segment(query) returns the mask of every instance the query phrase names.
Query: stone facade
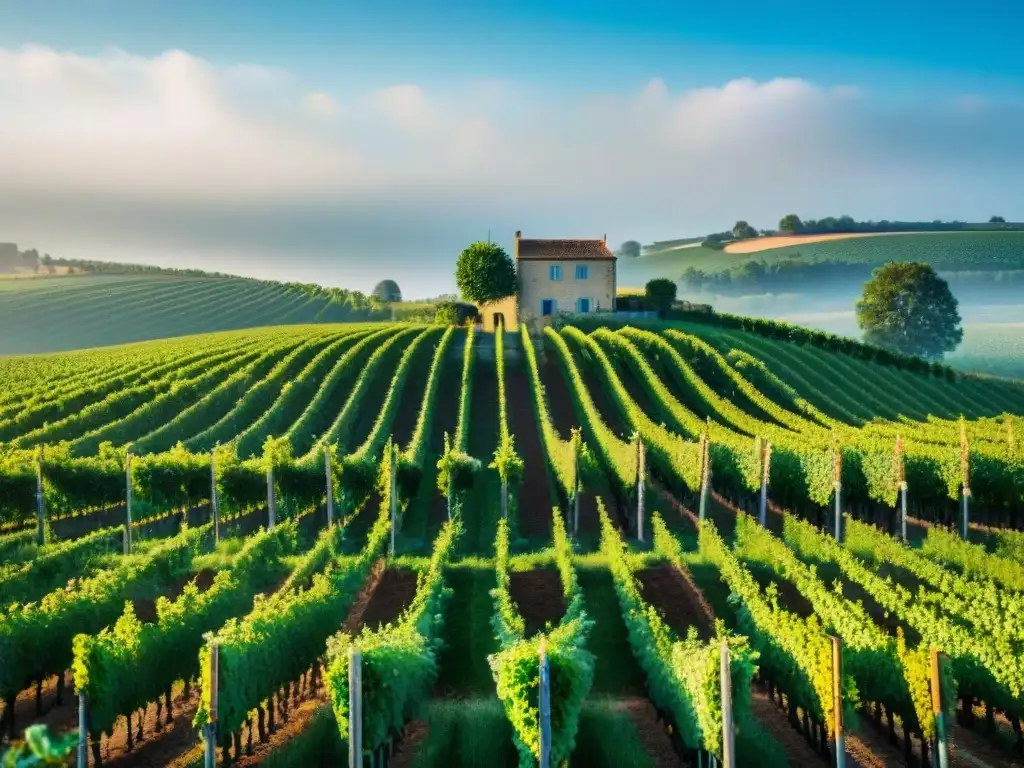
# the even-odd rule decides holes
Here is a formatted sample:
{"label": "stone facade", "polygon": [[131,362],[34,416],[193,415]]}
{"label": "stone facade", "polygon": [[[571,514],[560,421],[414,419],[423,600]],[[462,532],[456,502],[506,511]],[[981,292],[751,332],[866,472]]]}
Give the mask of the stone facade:
{"label": "stone facade", "polygon": [[608,249],[605,240],[531,240],[521,238],[521,233],[517,232],[515,258],[519,282],[519,313],[521,322],[538,325],[546,318],[562,313],[613,312],[616,292],[616,258]]}

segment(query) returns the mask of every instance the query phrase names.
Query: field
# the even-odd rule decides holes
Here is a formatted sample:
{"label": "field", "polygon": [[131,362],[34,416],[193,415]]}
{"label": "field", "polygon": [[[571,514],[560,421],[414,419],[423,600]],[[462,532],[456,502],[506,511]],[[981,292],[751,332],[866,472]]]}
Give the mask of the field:
{"label": "field", "polygon": [[[1012,270],[1024,269],[1024,232],[974,232],[928,232],[864,236],[839,236],[832,239],[803,242],[760,250],[752,253],[723,251],[704,247],[684,247],[647,248],[639,259],[620,259],[620,284],[624,286],[644,285],[651,278],[666,277],[677,281],[689,266],[710,273],[737,266],[750,259],[774,263],[798,257],[807,262],[829,261],[883,263],[890,261],[921,261],[932,264],[939,271]],[[790,240],[786,238],[769,238],[774,242]]]}
{"label": "field", "polygon": [[[529,335],[399,323],[289,325],[206,334],[75,353],[0,359],[0,602],[0,724],[5,742],[38,723],[54,734],[75,733],[84,695],[90,764],[113,766],[201,766],[203,729],[211,721],[220,765],[309,766],[348,763],[350,648],[361,654],[361,749],[396,766],[535,766],[540,746],[538,699],[542,647],[549,670],[551,764],[686,767],[723,754],[721,645],[727,645],[737,765],[828,766],[840,720],[851,767],[927,764],[938,726],[948,735],[953,766],[1024,765],[1024,532],[1024,384],[880,362],[759,332],[692,323],[623,328],[595,323]],[[937,723],[930,695],[930,648],[940,650],[942,720]],[[836,709],[830,633],[840,639],[844,655]],[[908,504],[905,538],[897,505],[904,477]],[[764,526],[757,521],[765,477]],[[969,542],[949,528],[964,523]]]}
{"label": "field", "polygon": [[240,278],[113,274],[109,275],[81,275],[0,280],[0,355],[52,352],[217,331],[290,323],[335,322],[362,318],[323,297],[305,294],[279,283]]}

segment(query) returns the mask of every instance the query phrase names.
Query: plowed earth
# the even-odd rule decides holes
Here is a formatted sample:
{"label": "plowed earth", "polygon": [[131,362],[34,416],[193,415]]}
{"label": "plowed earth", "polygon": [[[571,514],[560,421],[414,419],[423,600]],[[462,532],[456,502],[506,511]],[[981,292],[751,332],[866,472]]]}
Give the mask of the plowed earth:
{"label": "plowed earth", "polygon": [[555,627],[565,614],[566,606],[560,578],[557,571],[549,569],[541,569],[521,572],[510,572],[509,592],[525,623],[526,635],[530,636],[544,629],[548,622]]}

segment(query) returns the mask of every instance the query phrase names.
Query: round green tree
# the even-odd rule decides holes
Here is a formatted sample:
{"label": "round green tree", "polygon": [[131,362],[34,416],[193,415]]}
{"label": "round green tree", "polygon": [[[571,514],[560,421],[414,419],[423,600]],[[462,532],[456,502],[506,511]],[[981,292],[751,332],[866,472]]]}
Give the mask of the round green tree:
{"label": "round green tree", "polygon": [[800,219],[796,214],[788,214],[781,219],[779,223],[779,229],[781,233],[794,234],[798,232],[803,228],[803,224]]}
{"label": "round green tree", "polygon": [[402,295],[399,286],[394,280],[386,279],[377,283],[371,295],[379,301],[385,303],[402,302]]}
{"label": "round green tree", "polygon": [[504,298],[515,293],[517,288],[517,277],[514,263],[510,256],[499,246],[481,241],[472,244],[462,251],[457,262],[456,282],[462,296],[470,301],[481,303]]}
{"label": "round green tree", "polygon": [[875,270],[871,279],[865,284],[862,297],[856,305],[857,320],[866,342],[891,350],[932,360],[941,359],[945,352],[954,350],[962,340],[963,334],[957,300],[952,294],[946,281],[939,277],[931,265],[917,262],[891,262]]}
{"label": "round green tree", "polygon": [[675,282],[666,278],[657,278],[647,282],[645,289],[645,295],[647,304],[656,311],[660,317],[665,317],[676,299],[677,287]]}

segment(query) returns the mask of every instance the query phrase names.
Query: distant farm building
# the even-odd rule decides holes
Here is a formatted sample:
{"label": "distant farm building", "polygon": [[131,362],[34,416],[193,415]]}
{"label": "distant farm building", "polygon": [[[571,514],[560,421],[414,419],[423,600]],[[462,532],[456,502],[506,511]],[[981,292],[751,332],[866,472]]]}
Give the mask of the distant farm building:
{"label": "distant farm building", "polygon": [[615,311],[617,257],[608,249],[606,237],[599,239],[538,239],[522,238],[521,231],[516,231],[514,256],[519,286],[519,295],[480,305],[483,330],[491,330],[502,321],[507,329],[515,329],[520,321],[532,325],[544,324],[559,313],[578,314]]}

